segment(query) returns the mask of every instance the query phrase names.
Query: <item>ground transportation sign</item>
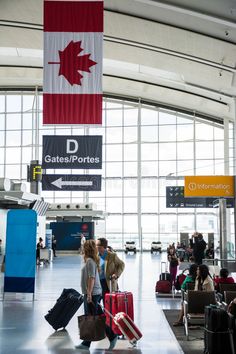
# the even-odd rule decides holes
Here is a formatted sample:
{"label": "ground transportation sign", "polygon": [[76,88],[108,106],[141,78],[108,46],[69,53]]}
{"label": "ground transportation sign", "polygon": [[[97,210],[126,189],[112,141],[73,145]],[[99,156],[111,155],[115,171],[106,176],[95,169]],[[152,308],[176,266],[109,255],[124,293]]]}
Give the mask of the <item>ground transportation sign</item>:
{"label": "ground transportation sign", "polygon": [[42,184],[42,190],[46,190],[65,191],[67,190],[72,191],[101,191],[101,175],[65,175],[45,174],[47,175],[43,175]]}
{"label": "ground transportation sign", "polygon": [[[170,186],[166,187],[166,208],[209,208],[218,207],[218,203],[219,199],[211,197],[191,197],[185,198],[184,193],[185,195],[185,187],[183,186]],[[227,208],[233,208],[234,206],[234,198],[227,198],[226,200],[226,204]]]}
{"label": "ground transportation sign", "polygon": [[42,165],[43,169],[61,169],[59,168],[68,169],[102,169],[102,136],[95,135],[85,136],[57,136],[47,135],[43,137],[43,148]]}

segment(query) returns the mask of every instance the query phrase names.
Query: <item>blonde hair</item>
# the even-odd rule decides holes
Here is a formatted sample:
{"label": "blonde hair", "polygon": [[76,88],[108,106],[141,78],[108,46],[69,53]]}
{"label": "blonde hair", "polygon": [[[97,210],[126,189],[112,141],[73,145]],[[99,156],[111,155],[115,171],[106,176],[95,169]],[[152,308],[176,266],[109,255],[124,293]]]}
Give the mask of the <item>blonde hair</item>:
{"label": "blonde hair", "polygon": [[97,249],[96,244],[94,240],[88,240],[84,243],[83,247],[84,259],[86,262],[86,259],[90,258],[93,259],[97,266],[98,270],[99,270],[100,263],[100,259],[99,258]]}

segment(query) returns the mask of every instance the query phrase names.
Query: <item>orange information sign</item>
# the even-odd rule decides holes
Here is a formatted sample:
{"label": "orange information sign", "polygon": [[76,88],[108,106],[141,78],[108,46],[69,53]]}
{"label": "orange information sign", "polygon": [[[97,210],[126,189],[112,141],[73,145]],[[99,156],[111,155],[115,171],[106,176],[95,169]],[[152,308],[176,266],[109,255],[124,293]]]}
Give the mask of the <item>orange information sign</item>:
{"label": "orange information sign", "polygon": [[185,176],[185,180],[184,195],[186,197],[226,197],[224,198],[230,197],[234,197],[234,176]]}

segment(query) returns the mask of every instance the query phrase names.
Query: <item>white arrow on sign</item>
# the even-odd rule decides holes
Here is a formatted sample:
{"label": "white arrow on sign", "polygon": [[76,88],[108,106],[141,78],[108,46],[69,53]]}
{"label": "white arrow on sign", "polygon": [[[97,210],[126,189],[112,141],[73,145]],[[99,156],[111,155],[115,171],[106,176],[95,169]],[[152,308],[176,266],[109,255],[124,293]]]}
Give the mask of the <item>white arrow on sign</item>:
{"label": "white arrow on sign", "polygon": [[60,178],[50,183],[61,189],[64,186],[91,186],[93,185],[93,181],[62,181],[62,178]]}

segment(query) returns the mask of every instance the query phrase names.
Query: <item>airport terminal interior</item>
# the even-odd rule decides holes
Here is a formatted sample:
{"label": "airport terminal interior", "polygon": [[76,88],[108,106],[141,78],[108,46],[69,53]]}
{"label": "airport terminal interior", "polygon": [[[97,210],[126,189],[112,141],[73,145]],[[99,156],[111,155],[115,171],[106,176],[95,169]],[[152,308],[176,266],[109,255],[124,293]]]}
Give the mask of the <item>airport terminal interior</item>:
{"label": "airport terminal interior", "polygon": [[[235,120],[236,112],[236,0],[161,0],[104,0],[104,18],[102,74],[102,124],[44,124],[44,0],[0,0],[0,262],[2,266],[0,277],[0,354],[32,354],[43,353],[61,354],[83,352],[74,346],[80,343],[77,319],[83,312],[83,305],[71,320],[65,330],[54,331],[43,317],[53,306],[64,288],[73,288],[80,292],[81,268],[84,262],[79,247],[82,233],[88,238],[105,238],[125,264],[125,269],[119,280],[119,290],[132,291],[134,298],[134,320],[143,335],[134,348],[125,338],[119,338],[113,352],[145,354],[204,353],[203,329],[192,330],[188,342],[183,327],[176,329],[171,325],[181,306],[180,293],[172,289],[169,295],[157,296],[155,287],[165,263],[168,268],[166,251],[169,244],[183,243],[188,248],[191,235],[196,231],[203,233],[208,249],[212,248],[216,257],[225,259],[218,266],[227,265],[236,282],[235,253],[235,199],[234,186],[236,146]],[[42,237],[48,256],[33,261],[34,292],[9,291],[9,259],[4,270],[4,256],[13,243],[19,244],[19,237],[25,237],[15,221],[22,222],[21,212],[30,216],[35,243]],[[42,165],[46,152],[46,139],[56,141],[58,147],[65,136],[76,145],[76,139],[100,137],[102,162],[100,168],[85,167],[77,169],[72,166]],[[232,185],[232,193],[185,198],[185,181],[188,176],[214,178],[221,175],[219,185],[224,189],[226,178]],[[91,344],[90,353],[108,353],[109,341],[105,339]],[[96,177],[100,186],[91,190],[67,186],[78,185],[75,178],[82,178],[83,183],[93,183]],[[49,250],[52,245],[52,234],[56,240],[56,258]],[[22,254],[19,250],[13,263],[15,268]],[[83,72],[84,81],[91,73]],[[61,176],[68,178],[64,185]],[[8,218],[14,218],[13,227]],[[133,248],[129,253],[127,247]]]}

